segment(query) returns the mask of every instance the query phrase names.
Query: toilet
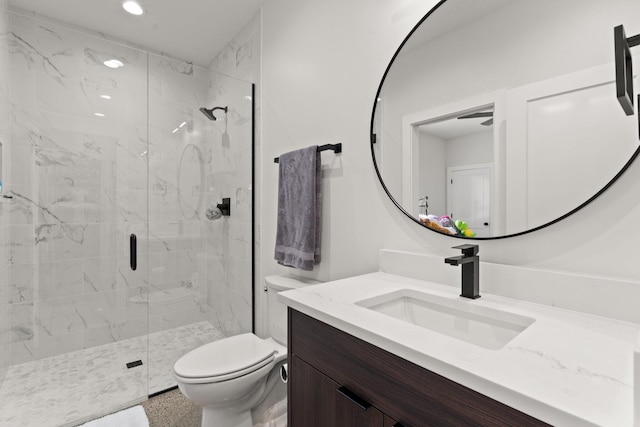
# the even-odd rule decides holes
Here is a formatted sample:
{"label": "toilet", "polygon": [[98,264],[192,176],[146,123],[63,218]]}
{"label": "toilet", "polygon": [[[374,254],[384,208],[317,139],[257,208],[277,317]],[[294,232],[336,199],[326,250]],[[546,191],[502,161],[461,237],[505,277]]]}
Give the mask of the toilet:
{"label": "toilet", "polygon": [[196,348],[178,359],[174,366],[174,372],[180,391],[195,404],[203,408],[202,427],[253,427],[252,408],[261,403],[280,379],[280,369],[287,359],[287,307],[277,301],[277,293],[283,291],[319,283],[310,279],[278,275],[265,277],[268,294],[267,302],[269,338],[263,339],[251,333],[247,333],[221,339]]}

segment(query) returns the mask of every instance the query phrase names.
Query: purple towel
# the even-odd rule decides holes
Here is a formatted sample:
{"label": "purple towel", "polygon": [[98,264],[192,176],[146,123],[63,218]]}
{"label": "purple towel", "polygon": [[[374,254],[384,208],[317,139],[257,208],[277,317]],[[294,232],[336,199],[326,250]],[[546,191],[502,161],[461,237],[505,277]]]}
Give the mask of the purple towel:
{"label": "purple towel", "polygon": [[277,228],[275,252],[275,259],[279,264],[304,270],[311,271],[320,261],[320,226],[321,198],[320,189],[321,177],[320,156],[317,150],[317,145],[283,154],[279,158],[279,179]]}

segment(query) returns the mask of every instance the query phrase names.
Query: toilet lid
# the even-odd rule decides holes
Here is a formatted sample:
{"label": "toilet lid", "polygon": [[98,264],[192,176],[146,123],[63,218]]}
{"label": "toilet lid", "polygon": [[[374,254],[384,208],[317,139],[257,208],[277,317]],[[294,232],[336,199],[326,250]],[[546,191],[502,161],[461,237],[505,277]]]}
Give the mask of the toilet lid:
{"label": "toilet lid", "polygon": [[276,350],[268,341],[259,338],[253,334],[247,333],[218,340],[195,349],[180,358],[174,366],[175,373],[184,378],[207,378],[223,376],[229,376],[235,373],[246,373],[254,367],[258,368],[270,362],[274,357]]}

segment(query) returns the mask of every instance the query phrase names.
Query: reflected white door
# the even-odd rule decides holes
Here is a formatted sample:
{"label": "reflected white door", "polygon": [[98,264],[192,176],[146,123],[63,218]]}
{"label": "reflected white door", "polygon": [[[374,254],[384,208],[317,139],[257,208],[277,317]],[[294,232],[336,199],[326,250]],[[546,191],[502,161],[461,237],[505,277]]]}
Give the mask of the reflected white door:
{"label": "reflected white door", "polygon": [[470,229],[475,232],[477,237],[491,237],[491,188],[492,166],[488,164],[447,167],[447,210],[452,219],[465,221]]}
{"label": "reflected white door", "polygon": [[[507,234],[541,226],[569,212],[589,199],[617,174],[637,147],[637,117],[624,115],[615,96],[615,77],[611,71],[614,64],[600,66],[515,88],[508,90],[507,133],[508,149],[505,153],[505,160],[509,167],[506,171],[506,218]],[[566,191],[556,191],[559,186]]]}

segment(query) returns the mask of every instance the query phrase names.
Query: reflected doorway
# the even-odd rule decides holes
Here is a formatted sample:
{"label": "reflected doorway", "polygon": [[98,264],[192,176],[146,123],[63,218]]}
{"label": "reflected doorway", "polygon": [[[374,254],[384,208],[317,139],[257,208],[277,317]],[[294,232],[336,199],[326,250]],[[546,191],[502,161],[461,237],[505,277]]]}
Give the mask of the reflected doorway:
{"label": "reflected doorway", "polygon": [[492,164],[481,164],[447,168],[447,213],[453,221],[459,219],[466,222],[469,228],[475,232],[477,237],[491,237],[491,196]]}
{"label": "reflected doorway", "polygon": [[494,106],[486,106],[453,113],[415,125],[416,147],[419,158],[416,176],[417,189],[420,195],[428,197],[428,213],[437,217],[446,216],[466,222],[470,230],[476,233],[476,237],[491,237],[492,219],[493,170],[495,137],[493,123]]}

